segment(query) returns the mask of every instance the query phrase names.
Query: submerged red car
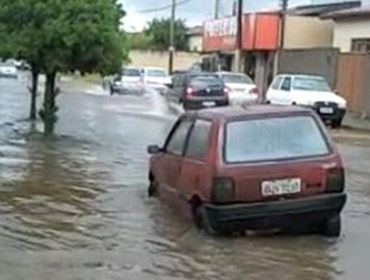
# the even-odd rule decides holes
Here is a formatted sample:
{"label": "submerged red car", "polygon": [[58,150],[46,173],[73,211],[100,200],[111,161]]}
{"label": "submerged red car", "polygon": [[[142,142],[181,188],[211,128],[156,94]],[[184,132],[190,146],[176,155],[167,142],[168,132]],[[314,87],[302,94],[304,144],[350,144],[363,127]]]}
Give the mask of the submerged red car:
{"label": "submerged red car", "polygon": [[163,147],[149,146],[147,151],[151,154],[149,180],[150,178],[149,195],[158,197],[187,217],[193,219],[196,225],[211,233],[230,233],[235,231],[273,229],[298,229],[334,237],[340,236],[341,222],[340,213],[346,202],[344,171],[341,158],[319,117],[310,109],[290,106],[252,105],[243,107],[224,107],[185,113],[174,125]]}

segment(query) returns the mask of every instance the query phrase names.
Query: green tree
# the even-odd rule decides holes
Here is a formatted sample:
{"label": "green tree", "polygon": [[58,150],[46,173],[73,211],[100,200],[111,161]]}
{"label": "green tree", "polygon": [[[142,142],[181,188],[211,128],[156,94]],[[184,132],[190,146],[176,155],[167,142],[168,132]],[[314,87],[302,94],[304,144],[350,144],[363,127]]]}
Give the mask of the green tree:
{"label": "green tree", "polygon": [[[170,43],[170,35],[169,33],[171,21],[170,19],[153,19],[145,30],[145,34],[151,38],[151,46],[156,49],[161,50],[168,50]],[[175,43],[175,48],[178,50],[188,50],[188,43],[186,33],[187,29],[184,20],[176,20],[175,23],[174,33]]]}
{"label": "green tree", "polygon": [[126,56],[124,36],[119,29],[121,19],[124,13],[117,0],[15,0],[11,1],[5,0],[0,0],[0,25],[5,32],[6,36],[13,37],[12,43],[15,47],[20,57],[29,62],[34,70],[45,73],[46,79],[43,109],[40,114],[44,122],[44,134],[48,135],[53,133],[57,114],[56,98],[57,94],[55,84],[57,73],[79,71],[83,73],[99,72],[103,74],[115,72],[121,65]]}

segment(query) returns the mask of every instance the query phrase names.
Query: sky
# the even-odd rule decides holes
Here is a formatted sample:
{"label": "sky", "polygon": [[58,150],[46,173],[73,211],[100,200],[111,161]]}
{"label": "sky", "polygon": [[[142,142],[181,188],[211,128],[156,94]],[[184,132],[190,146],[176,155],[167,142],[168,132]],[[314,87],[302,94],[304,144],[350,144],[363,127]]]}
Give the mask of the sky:
{"label": "sky", "polygon": [[[141,31],[146,26],[147,22],[154,18],[170,17],[171,10],[167,9],[163,11],[150,13],[144,13],[145,10],[155,8],[162,7],[171,4],[172,0],[120,0],[127,14],[123,21],[123,26],[126,31],[132,32]],[[185,19],[188,26],[192,26],[201,24],[205,20],[212,18],[214,15],[215,0],[189,0],[189,2],[179,6],[177,9],[177,18]],[[244,8],[245,12],[249,12],[263,10],[269,10],[278,8],[279,0],[244,0]],[[220,0],[220,16],[230,15],[232,11],[232,6],[233,0]],[[338,2],[338,0],[290,0],[290,5],[294,6],[306,4],[332,2]],[[183,0],[176,0],[179,2]]]}

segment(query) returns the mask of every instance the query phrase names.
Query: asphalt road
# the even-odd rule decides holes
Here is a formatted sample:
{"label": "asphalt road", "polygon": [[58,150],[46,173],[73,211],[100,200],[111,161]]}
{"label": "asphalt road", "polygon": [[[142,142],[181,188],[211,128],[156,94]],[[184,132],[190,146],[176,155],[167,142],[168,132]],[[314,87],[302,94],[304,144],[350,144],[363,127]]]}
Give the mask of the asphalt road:
{"label": "asphalt road", "polygon": [[0,279],[186,279],[346,279],[368,279],[370,248],[370,134],[351,130],[338,130],[332,132],[344,159],[348,178],[347,187],[350,197],[343,214],[343,235],[338,239],[327,239],[320,236],[249,236],[237,238],[214,238],[201,233],[171,210],[146,197],[148,162],[146,145],[161,143],[176,117],[159,94],[150,91],[142,95],[130,96],[109,96],[95,87],[87,87],[77,83],[63,84],[63,91],[57,100],[60,108],[56,137],[45,141],[39,133],[40,123],[33,126],[27,121],[29,96],[26,92],[23,78],[17,81],[0,79]]}

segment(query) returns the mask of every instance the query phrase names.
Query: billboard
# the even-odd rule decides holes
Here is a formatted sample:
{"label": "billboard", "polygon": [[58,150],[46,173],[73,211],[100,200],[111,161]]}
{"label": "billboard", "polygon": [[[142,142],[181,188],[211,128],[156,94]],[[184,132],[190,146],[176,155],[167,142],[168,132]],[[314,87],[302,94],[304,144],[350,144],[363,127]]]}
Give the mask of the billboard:
{"label": "billboard", "polygon": [[203,46],[204,51],[230,51],[235,50],[237,41],[237,17],[227,17],[225,18],[208,21],[204,23]]}

